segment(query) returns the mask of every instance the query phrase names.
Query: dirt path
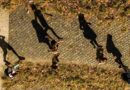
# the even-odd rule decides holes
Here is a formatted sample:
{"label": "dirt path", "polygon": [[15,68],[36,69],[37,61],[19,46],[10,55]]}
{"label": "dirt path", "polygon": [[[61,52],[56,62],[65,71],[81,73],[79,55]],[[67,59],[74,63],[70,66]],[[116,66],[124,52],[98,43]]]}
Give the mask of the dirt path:
{"label": "dirt path", "polygon": [[[4,10],[0,8],[0,35],[5,36],[5,40],[8,41],[8,37],[9,25],[9,15],[8,11]],[[3,58],[3,53],[1,47],[0,50],[0,61],[1,59],[0,64],[0,90],[4,90],[2,87],[2,82],[1,75],[3,75],[3,71],[4,67],[3,69],[4,65]]]}

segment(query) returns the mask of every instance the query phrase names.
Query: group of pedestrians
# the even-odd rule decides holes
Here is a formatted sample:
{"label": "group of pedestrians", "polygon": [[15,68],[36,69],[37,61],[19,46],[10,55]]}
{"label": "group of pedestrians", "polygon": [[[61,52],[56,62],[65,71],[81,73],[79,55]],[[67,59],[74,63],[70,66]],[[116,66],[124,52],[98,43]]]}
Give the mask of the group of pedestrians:
{"label": "group of pedestrians", "polygon": [[[29,5],[32,10],[34,14],[34,18],[31,22],[36,32],[38,39],[39,43],[44,43],[48,46],[49,50],[47,51],[52,52],[53,52],[52,63],[50,67],[51,67],[51,73],[56,73],[58,68],[59,58],[58,58],[60,54],[58,51],[58,47],[60,42],[63,38],[59,37],[54,31],[52,27],[49,26],[44,17],[42,13],[39,9],[37,9],[36,5],[30,0],[31,4],[30,2]],[[23,60],[25,59],[25,58],[17,54],[17,53],[9,44],[5,42],[4,37],[1,36],[0,41],[1,44],[2,42],[2,45],[0,45],[1,46],[4,53],[3,55],[4,57],[4,62],[6,63],[7,67],[5,70],[5,74],[10,77],[13,78],[13,77],[16,73],[18,69],[19,65],[19,61]],[[95,49],[96,47],[96,60],[100,63],[101,63],[108,60],[107,59],[104,55],[104,51],[103,46],[98,44],[97,39],[96,41],[97,36],[96,34],[89,25],[91,25],[91,23],[86,22],[84,15],[80,13],[78,16],[79,18],[79,24],[80,28],[83,32],[84,37],[88,39],[93,46]],[[115,58],[116,56],[115,63],[116,61],[119,65],[119,68],[123,68],[125,71],[128,70],[127,66],[126,66],[122,63],[121,58],[122,56],[120,52],[115,46],[112,40],[112,35],[108,34],[107,37],[107,41],[106,48],[108,52],[108,53],[112,53]],[[6,60],[7,50],[7,49],[12,50],[14,54],[18,57],[19,60],[15,65],[11,66],[10,67],[10,63]],[[58,40],[53,39],[47,32],[49,29],[54,35],[57,39]]]}
{"label": "group of pedestrians", "polygon": [[[31,2],[30,4],[30,8],[31,7],[33,12],[34,12],[35,19],[33,21],[32,19],[32,24],[36,31],[38,38],[39,42],[43,42],[47,44],[50,50],[48,51],[54,51],[54,52],[58,50],[58,46],[60,39],[63,39],[57,35],[54,31],[53,28],[50,27],[46,21],[43,15],[39,9],[38,10],[35,4]],[[107,61],[107,59],[104,55],[104,51],[103,46],[98,44],[97,39],[96,41],[97,36],[96,34],[90,26],[91,24],[92,23],[86,22],[84,15],[85,14],[80,13],[78,16],[80,29],[84,32],[83,33],[84,37],[88,39],[93,46],[95,49],[96,47],[96,60],[100,63],[105,62],[103,61]],[[115,62],[116,62],[119,64],[119,68],[123,68],[125,71],[127,67],[128,66],[126,66],[122,63],[121,58],[122,56],[120,52],[115,46],[112,40],[112,35],[108,34],[107,37],[106,50],[107,48],[108,53],[112,53],[115,58],[116,56]],[[55,53],[53,58],[52,59],[52,66],[51,66],[52,68],[55,67],[56,63],[60,62],[59,61],[58,59],[59,53]],[[58,41],[54,40],[47,32],[49,30],[51,30],[56,37],[57,37]],[[38,23],[38,19],[40,23],[39,25]]]}
{"label": "group of pedestrians", "polygon": [[[97,36],[96,34],[90,26],[92,24],[88,22],[87,23],[84,16],[85,15],[80,13],[79,16],[79,21],[80,29],[83,30],[83,34],[86,39],[90,40],[90,43],[94,46],[92,47],[96,48],[96,59],[99,63],[100,64],[105,61],[107,61],[107,59],[104,55],[104,51],[103,53],[104,50],[102,46],[98,44],[98,42],[96,40]],[[122,79],[130,84],[130,69],[125,65],[123,63],[121,57],[122,59],[122,55],[118,48],[116,47],[112,39],[112,35],[108,34],[107,37],[106,46],[107,52],[112,54],[115,58],[115,62],[119,65],[119,68],[122,68],[124,70],[122,74],[121,75]]]}
{"label": "group of pedestrians", "polygon": [[[96,41],[97,35],[96,34],[90,26],[92,24],[88,22],[85,20],[84,14],[80,13],[78,16],[79,22],[79,26],[80,28],[83,32],[84,37],[89,40],[90,40],[90,43],[94,46],[92,47],[96,48],[96,60],[100,63],[106,61],[107,61],[107,59],[104,55],[104,54],[103,50],[104,52],[103,46],[98,44],[97,39]],[[113,56],[116,57],[115,60],[115,62],[119,64],[119,68],[123,68],[125,71],[128,70],[128,67],[124,65],[121,59],[122,57],[122,55],[118,49],[114,44],[112,39],[112,35],[108,34],[107,36],[107,40],[106,47],[108,53],[112,53]]]}

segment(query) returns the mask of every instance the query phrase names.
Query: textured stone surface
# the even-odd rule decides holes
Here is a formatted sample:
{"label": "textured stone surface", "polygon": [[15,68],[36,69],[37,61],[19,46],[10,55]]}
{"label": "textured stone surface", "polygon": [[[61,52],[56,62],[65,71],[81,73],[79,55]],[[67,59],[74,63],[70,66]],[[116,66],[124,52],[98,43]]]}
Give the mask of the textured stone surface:
{"label": "textured stone surface", "polygon": [[[49,24],[54,30],[58,35],[64,38],[62,43],[60,43],[59,48],[60,56],[60,60],[66,62],[77,62],[82,63],[97,64],[96,57],[96,51],[90,43],[86,38],[84,38],[83,34],[79,27],[78,17],[76,16],[70,20],[68,20],[65,18],[56,14],[53,14],[53,16],[49,16],[45,15],[44,16]],[[26,57],[27,60],[37,61],[39,60],[43,60],[43,61],[47,60],[51,61],[52,53],[48,52],[48,47],[43,43],[39,43],[37,37],[36,33],[31,24],[31,19],[32,21],[33,17],[26,14],[25,10],[21,7],[19,7],[16,11],[10,14],[10,22],[9,41],[12,46],[22,55]],[[102,22],[95,17],[90,18],[87,20],[87,16],[86,18],[87,22],[88,21],[92,23],[91,27],[95,32],[97,35],[97,40],[105,49],[106,45],[107,34],[111,34],[113,36],[113,40],[116,46],[120,51],[123,55],[122,60],[125,64],[130,66],[130,27],[128,27],[130,24],[130,19],[128,18],[115,19],[111,21]],[[114,62],[114,57],[110,54],[106,52],[106,48],[105,50],[105,55],[108,59],[107,63],[111,64],[114,66],[118,65]],[[51,32],[47,32],[52,36]]]}

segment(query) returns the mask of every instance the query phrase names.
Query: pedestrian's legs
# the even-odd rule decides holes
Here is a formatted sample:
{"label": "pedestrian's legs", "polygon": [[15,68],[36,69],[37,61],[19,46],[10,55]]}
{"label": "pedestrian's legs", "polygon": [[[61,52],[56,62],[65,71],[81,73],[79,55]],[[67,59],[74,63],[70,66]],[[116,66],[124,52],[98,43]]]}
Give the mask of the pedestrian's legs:
{"label": "pedestrian's legs", "polygon": [[60,37],[54,32],[54,30],[50,27],[48,27],[48,29],[50,29],[55,36],[59,39],[64,39]]}
{"label": "pedestrian's legs", "polygon": [[115,59],[115,63],[116,61],[119,65],[119,68],[123,68],[128,66],[125,66],[122,62],[120,57],[118,57]]}
{"label": "pedestrian's legs", "polygon": [[98,47],[103,47],[97,43],[96,39],[93,39],[93,43]]}

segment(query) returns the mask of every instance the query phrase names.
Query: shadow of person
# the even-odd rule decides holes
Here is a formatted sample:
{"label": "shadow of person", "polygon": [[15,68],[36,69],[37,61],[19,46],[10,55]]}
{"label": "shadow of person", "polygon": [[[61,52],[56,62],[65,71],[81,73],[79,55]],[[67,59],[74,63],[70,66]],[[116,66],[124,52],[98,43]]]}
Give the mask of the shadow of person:
{"label": "shadow of person", "polygon": [[44,30],[40,24],[35,20],[32,20],[31,22],[33,26],[34,30],[35,29],[38,39],[39,43],[46,43],[48,46],[50,50],[51,48],[51,40],[53,40],[53,38],[48,35],[46,30]]}
{"label": "shadow of person", "polygon": [[130,71],[129,73],[125,72],[127,73],[122,73],[121,76],[121,78],[129,84],[130,84]]}
{"label": "shadow of person", "polygon": [[2,48],[3,52],[3,59],[6,65],[10,64],[6,59],[7,54],[8,50],[10,50],[17,56],[19,60],[25,60],[25,58],[19,55],[18,54],[13,48],[12,46],[8,44],[5,40],[5,37],[1,35],[0,36],[0,47]]}
{"label": "shadow of person", "polygon": [[81,12],[78,16],[80,27],[81,30],[83,30],[83,33],[85,38],[90,40],[90,44],[91,43],[95,49],[96,45],[97,47],[102,46],[98,44],[96,40],[97,36],[96,34],[89,25],[91,25],[91,23],[86,22],[84,15],[85,14],[81,14]]}
{"label": "shadow of person", "polygon": [[116,57],[115,62],[117,62],[119,64],[119,68],[121,68],[126,69],[127,65],[126,67],[121,60],[122,56],[122,55],[118,49],[118,47],[117,49],[113,42],[112,37],[113,36],[109,34],[107,35],[107,39],[106,48],[108,53],[112,53],[113,56]]}
{"label": "shadow of person", "polygon": [[54,31],[53,28],[50,27],[44,17],[41,11],[38,9],[37,8],[34,4],[31,4],[31,7],[33,11],[35,16],[35,20],[37,20],[37,18],[40,22],[43,28],[45,28],[46,31],[51,30],[54,35],[59,39],[63,39],[57,35]]}

